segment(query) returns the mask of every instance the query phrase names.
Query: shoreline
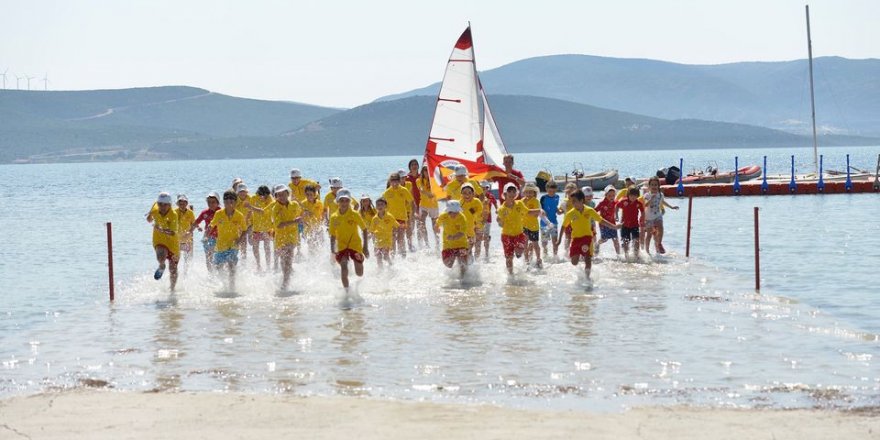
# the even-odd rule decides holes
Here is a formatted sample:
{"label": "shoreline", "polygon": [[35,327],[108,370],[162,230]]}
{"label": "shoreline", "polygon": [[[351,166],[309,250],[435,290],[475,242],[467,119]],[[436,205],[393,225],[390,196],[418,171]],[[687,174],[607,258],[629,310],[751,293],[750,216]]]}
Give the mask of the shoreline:
{"label": "shoreline", "polygon": [[722,439],[767,438],[799,440],[836,438],[859,439],[880,437],[880,409],[838,410],[713,409],[681,406],[667,407],[660,406],[640,407],[620,413],[599,413],[586,411],[513,409],[483,404],[456,404],[366,399],[354,397],[309,397],[278,395],[204,392],[156,393],[126,392],[103,390],[74,390],[0,399],[0,439],[59,439],[80,438],[99,439],[152,438],[192,440],[198,438],[217,440],[244,438],[263,438],[280,435],[303,435],[307,438],[335,438],[356,436],[359,440],[378,439],[521,438],[660,439],[703,438]]}

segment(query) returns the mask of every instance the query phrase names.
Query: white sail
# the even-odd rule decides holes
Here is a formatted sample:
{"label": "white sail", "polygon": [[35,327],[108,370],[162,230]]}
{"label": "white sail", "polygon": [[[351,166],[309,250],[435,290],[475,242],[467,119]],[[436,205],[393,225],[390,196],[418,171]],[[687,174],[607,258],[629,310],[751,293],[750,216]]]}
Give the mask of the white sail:
{"label": "white sail", "polygon": [[448,62],[439,94],[428,141],[428,152],[432,154],[462,159],[475,162],[483,155],[479,150],[482,134],[477,83],[477,76],[474,64],[474,54],[470,28],[467,28],[461,35],[452,51]]}
{"label": "white sail", "polygon": [[480,96],[482,101],[483,111],[483,151],[485,163],[490,165],[503,166],[503,157],[508,154],[503,142],[501,136],[491,112],[487,97],[481,83],[480,85]]}

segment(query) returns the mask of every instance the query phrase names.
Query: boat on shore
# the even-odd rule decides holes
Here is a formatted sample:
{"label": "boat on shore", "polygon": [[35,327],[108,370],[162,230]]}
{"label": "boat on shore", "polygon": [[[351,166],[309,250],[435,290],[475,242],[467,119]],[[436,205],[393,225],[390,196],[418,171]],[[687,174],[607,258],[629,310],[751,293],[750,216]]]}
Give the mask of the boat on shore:
{"label": "boat on shore", "polygon": [[561,189],[569,183],[573,183],[579,188],[588,186],[595,190],[601,190],[610,185],[616,186],[619,180],[619,172],[615,169],[610,169],[593,173],[585,173],[579,170],[575,170],[570,174],[552,176],[549,171],[543,171],[539,172],[535,179],[535,183],[542,192],[546,192],[546,185],[552,179]]}

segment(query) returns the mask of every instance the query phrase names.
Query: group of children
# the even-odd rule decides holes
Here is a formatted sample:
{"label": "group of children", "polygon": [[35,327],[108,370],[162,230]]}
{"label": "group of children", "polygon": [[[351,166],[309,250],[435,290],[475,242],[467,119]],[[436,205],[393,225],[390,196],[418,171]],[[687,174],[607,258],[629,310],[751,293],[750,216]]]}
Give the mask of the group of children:
{"label": "group of children", "polygon": [[[338,177],[329,180],[329,192],[321,199],[321,184],[303,177],[299,169],[291,169],[289,184],[272,187],[260,186],[253,196],[242,179],[236,178],[222,196],[212,192],[206,196],[207,208],[196,217],[186,195],[178,195],[175,208],[170,194],[162,192],[147,215],[147,221],[153,223],[153,245],[159,266],[153,275],[158,281],[169,268],[172,291],[176,286],[180,256],[188,263],[192,256],[194,230],[204,231],[203,244],[208,269],[228,273],[230,289],[234,290],[236,268],[240,256],[246,259],[249,244],[258,270],[262,270],[260,252],[267,269],[272,265],[282,273],[281,290],[289,289],[293,260],[306,245],[313,255],[329,240],[330,251],[340,267],[342,286],[348,289],[350,262],[359,277],[363,275],[365,259],[371,257],[370,244],[379,267],[392,264],[394,257],[404,258],[418,246],[429,247],[428,219],[444,265],[452,269],[456,265],[463,276],[471,263],[483,254],[488,258],[492,229],[492,210],[501,229],[501,240],[507,271],[513,275],[513,259],[523,257],[527,264],[541,268],[550,244],[555,258],[562,243],[568,248],[570,261],[575,267],[584,261],[586,278],[590,277],[591,261],[602,243],[611,240],[619,256],[621,243],[627,257],[631,243],[637,256],[642,245],[647,249],[654,238],[657,253],[664,253],[662,216],[665,208],[678,209],[664,201],[657,178],[650,179],[644,197],[632,180],[618,193],[613,186],[606,187],[603,199],[596,206],[590,186],[579,189],[571,182],[560,196],[556,182],[548,182],[545,194],[538,198],[539,190],[534,184],[507,183],[503,188],[500,205],[491,192],[490,183],[473,181],[464,165],[456,167],[451,181],[440,192],[424,167],[412,159],[407,170],[402,169],[389,175],[385,191],[374,201],[366,194],[356,200]],[[440,202],[445,202],[445,211],[440,213]],[[595,241],[597,223],[600,231],[599,239]]]}

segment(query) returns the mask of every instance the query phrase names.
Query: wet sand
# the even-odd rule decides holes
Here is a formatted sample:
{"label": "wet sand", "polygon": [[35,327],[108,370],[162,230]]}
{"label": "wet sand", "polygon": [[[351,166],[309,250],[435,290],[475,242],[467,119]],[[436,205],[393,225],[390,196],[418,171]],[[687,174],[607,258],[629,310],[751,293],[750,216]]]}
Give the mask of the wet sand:
{"label": "wet sand", "polygon": [[350,397],[308,397],[215,393],[141,393],[86,390],[13,397],[0,401],[0,439],[66,439],[77,438],[100,439],[253,439],[273,437],[323,439],[337,438],[376,439],[509,439],[513,438],[666,439],[828,439],[836,438],[857,439],[880,438],[880,411],[759,410],[700,409],[684,407],[658,407],[640,408],[620,413],[519,410],[486,405],[460,405],[378,400]]}

